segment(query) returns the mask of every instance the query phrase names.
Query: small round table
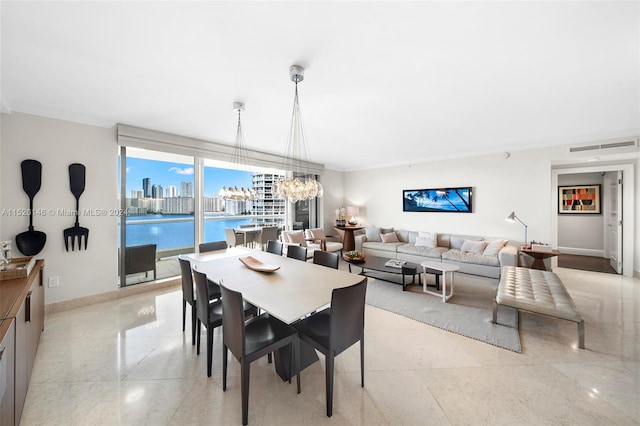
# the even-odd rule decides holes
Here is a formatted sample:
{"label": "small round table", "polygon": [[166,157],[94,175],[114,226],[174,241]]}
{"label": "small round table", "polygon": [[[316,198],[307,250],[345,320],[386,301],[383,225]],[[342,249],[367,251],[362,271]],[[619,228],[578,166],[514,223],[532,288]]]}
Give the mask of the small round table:
{"label": "small round table", "polygon": [[[442,292],[435,292],[427,289],[427,279],[426,274],[423,280],[423,292],[441,297],[444,304],[453,296],[454,291],[453,272],[460,270],[459,266],[445,263],[429,261],[425,261],[420,264],[422,265],[424,274],[431,273],[435,273],[432,271],[439,271],[442,275]],[[447,295],[447,275],[450,275],[450,291]]]}
{"label": "small round table", "polygon": [[335,226],[335,228],[339,230],[344,231],[343,250],[345,252],[351,251],[355,249],[355,244],[354,231],[362,229],[362,227],[358,226]]}

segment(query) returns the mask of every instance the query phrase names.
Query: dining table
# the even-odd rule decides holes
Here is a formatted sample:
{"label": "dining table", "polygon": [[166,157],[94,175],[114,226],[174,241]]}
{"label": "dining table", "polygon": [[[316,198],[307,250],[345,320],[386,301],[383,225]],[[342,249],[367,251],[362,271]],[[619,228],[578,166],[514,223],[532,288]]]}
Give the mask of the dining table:
{"label": "dining table", "polygon": [[[203,253],[180,255],[189,260],[194,270],[206,274],[207,278],[232,290],[240,292],[246,301],[256,306],[261,310],[286,323],[290,324],[331,304],[332,290],[339,288],[350,286],[362,281],[362,276],[262,251],[238,247],[226,249]],[[300,345],[300,371],[319,359],[315,350],[301,340]],[[274,360],[277,372],[284,380],[288,380],[288,349],[284,349],[274,355]],[[273,271],[263,272],[254,270],[245,265],[240,259],[250,257],[263,267]]]}

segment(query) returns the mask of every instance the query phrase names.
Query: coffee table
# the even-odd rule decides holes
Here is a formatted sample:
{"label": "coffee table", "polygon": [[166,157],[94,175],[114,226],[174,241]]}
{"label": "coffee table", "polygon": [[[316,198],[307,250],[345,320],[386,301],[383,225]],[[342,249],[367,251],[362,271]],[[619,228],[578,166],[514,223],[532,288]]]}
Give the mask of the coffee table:
{"label": "coffee table", "polygon": [[400,268],[386,266],[385,263],[392,259],[375,256],[367,256],[364,261],[349,261],[345,260],[349,265],[349,272],[352,272],[352,265],[361,268],[360,275],[362,275],[398,284],[401,284],[396,281],[392,281],[379,274],[374,273],[379,272],[387,274],[402,275],[402,282],[401,282],[403,291],[406,291],[406,287],[407,283],[405,277],[410,276],[412,277],[411,284],[415,284],[415,276],[418,275],[418,283],[421,284],[421,279],[419,271],[420,265],[411,262],[407,262]]}

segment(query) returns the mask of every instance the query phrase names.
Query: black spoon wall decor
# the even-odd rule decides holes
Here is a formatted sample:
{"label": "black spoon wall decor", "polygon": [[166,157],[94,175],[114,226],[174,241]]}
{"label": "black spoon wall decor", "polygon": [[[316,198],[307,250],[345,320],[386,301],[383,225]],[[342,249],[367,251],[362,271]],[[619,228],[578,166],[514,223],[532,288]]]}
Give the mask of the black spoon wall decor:
{"label": "black spoon wall decor", "polygon": [[76,217],[74,226],[64,230],[63,233],[66,251],[69,251],[69,241],[71,244],[71,250],[74,251],[75,246],[75,242],[77,239],[79,251],[82,249],[82,241],[84,236],[84,248],[86,251],[88,240],[89,232],[88,228],[80,227],[79,224],[79,199],[85,188],[85,182],[86,170],[84,164],[74,163],[69,166],[70,189],[76,200]]}
{"label": "black spoon wall decor", "polygon": [[33,225],[33,200],[35,196],[39,191],[41,187],[42,165],[38,160],[28,159],[21,162],[21,171],[22,175],[23,189],[29,198],[29,225],[28,230],[17,235],[15,239],[18,250],[23,254],[27,256],[34,256],[41,252],[46,243],[46,233],[39,231],[35,231]]}

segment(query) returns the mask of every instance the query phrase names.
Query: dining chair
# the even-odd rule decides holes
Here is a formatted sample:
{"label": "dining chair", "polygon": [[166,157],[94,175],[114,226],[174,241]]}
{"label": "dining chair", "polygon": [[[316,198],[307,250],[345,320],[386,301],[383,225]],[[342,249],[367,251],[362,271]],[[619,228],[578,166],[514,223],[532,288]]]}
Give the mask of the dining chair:
{"label": "dining chair", "polygon": [[[220,299],[213,302],[208,302],[209,292],[209,281],[204,273],[193,271],[196,290],[196,303],[197,307],[196,311],[198,320],[197,323],[197,348],[196,352],[199,356],[200,350],[200,327],[203,323],[207,331],[207,376],[211,378],[212,363],[213,332],[215,328],[223,324],[223,306]],[[241,311],[244,319],[248,316],[257,316],[257,308],[250,304],[243,302],[241,307]]]}
{"label": "dining chair", "polygon": [[283,251],[283,245],[281,242],[274,240],[269,240],[267,243],[267,252],[275,254],[281,256]]}
{"label": "dining chair", "polygon": [[334,369],[334,358],[355,343],[360,341],[361,386],[364,387],[364,315],[367,277],[360,282],[348,287],[339,288],[332,290],[331,306],[299,321],[293,325],[298,330],[300,338],[325,355],[326,391],[326,410],[328,418],[332,416],[333,383]]}
{"label": "dining chair", "polygon": [[[183,299],[183,326],[182,330],[185,331],[186,319],[186,306],[188,303],[191,307],[191,312],[192,316],[191,320],[192,330],[192,345],[196,345],[196,332],[197,310],[196,296],[194,293],[194,286],[191,266],[189,261],[184,259],[179,259],[179,262],[181,270],[181,275]],[[218,285],[212,282],[208,282],[208,296],[212,299],[218,299],[220,296],[220,291]]]}
{"label": "dining chair", "polygon": [[307,248],[305,247],[294,245],[288,245],[287,248],[287,257],[299,260],[304,261],[306,262],[307,258]]}
{"label": "dining chair", "polygon": [[227,242],[225,241],[215,241],[211,242],[208,242],[199,244],[199,252],[201,253],[206,252],[226,249],[227,247]]}
{"label": "dining chair", "polygon": [[235,232],[236,231],[232,228],[225,228],[225,232],[226,242],[229,248],[230,247],[234,247],[238,245],[244,245],[245,243],[244,234],[240,234]]}
{"label": "dining chair", "polygon": [[315,250],[313,253],[313,263],[316,264],[336,269],[338,269],[339,265],[339,258],[338,254],[319,250]]}
{"label": "dining chair", "polygon": [[263,251],[270,240],[277,240],[278,234],[278,227],[273,226],[269,226],[267,227],[263,227],[260,236],[260,243],[262,247]]}
{"label": "dining chair", "polygon": [[297,393],[300,393],[299,354],[299,342],[296,329],[268,314],[257,316],[245,322],[242,309],[243,299],[241,293],[227,288],[221,282],[222,297],[223,345],[223,391],[226,391],[227,383],[227,365],[229,350],[241,365],[241,387],[242,425],[248,425],[248,411],[250,364],[254,361],[283,347],[289,346],[292,359],[290,359],[289,383],[291,383],[292,372],[296,371],[297,381]]}

